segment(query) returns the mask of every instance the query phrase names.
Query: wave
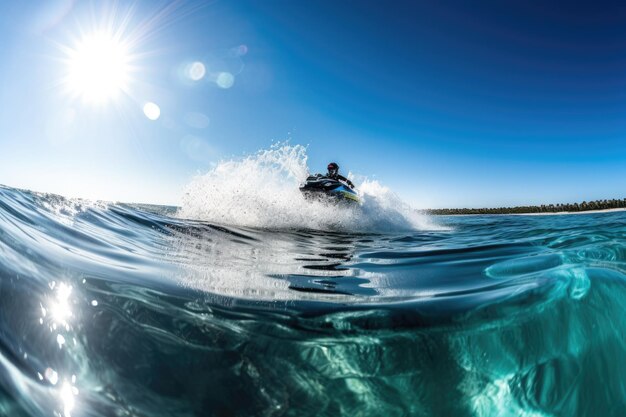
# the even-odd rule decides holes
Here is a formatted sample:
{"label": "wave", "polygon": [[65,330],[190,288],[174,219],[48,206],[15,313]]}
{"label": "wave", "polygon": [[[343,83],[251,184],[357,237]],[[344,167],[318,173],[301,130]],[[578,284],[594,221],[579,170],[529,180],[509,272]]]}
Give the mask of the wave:
{"label": "wave", "polygon": [[245,157],[221,161],[207,173],[197,177],[186,187],[179,216],[183,218],[196,219],[226,225],[275,229],[296,229],[300,228],[354,232],[403,231],[434,229],[440,228],[427,216],[418,213],[388,188],[375,181],[364,179],[356,185],[364,204],[360,207],[341,207],[305,200],[299,190],[299,184],[310,174],[305,146],[278,143],[267,149]]}

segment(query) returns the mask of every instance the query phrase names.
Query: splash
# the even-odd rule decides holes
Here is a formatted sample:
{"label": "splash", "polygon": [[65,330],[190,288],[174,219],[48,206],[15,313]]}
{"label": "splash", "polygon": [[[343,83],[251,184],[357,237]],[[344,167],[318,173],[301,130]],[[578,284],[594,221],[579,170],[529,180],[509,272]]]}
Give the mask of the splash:
{"label": "splash", "polygon": [[291,229],[298,228],[362,232],[416,230],[437,228],[427,217],[418,213],[386,187],[376,181],[364,180],[356,186],[364,203],[359,207],[343,207],[305,200],[298,189],[300,184],[309,174],[305,146],[279,143],[244,158],[222,161],[207,173],[197,177],[186,187],[179,216],[222,224],[275,229]]}

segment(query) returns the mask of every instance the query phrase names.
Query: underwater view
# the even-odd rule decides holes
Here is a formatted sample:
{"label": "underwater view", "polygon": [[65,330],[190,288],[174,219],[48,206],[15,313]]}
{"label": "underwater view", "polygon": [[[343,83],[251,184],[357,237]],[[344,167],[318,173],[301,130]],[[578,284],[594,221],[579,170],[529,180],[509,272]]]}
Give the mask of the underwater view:
{"label": "underwater view", "polygon": [[[620,416],[626,404],[625,378],[626,212],[543,216],[425,216],[391,201],[390,191],[375,183],[361,182],[363,207],[317,206],[298,195],[298,180],[307,169],[303,147],[284,146],[222,163],[190,184],[182,207],[118,204],[80,200],[4,187],[0,189],[0,414],[10,416],[407,416]],[[226,167],[243,186],[233,194],[222,173]],[[261,182],[283,190],[264,200]]]}

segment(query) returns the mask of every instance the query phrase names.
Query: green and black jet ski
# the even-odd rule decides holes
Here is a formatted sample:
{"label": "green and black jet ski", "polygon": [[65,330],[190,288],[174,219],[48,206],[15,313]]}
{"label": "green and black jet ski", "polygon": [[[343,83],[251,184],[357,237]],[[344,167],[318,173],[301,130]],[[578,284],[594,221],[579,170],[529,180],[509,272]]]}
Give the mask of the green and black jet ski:
{"label": "green and black jet ski", "polygon": [[309,200],[326,201],[324,202],[337,203],[361,204],[361,200],[356,191],[344,183],[340,181],[320,174],[316,174],[308,177],[304,183],[300,186],[300,190],[305,198]]}

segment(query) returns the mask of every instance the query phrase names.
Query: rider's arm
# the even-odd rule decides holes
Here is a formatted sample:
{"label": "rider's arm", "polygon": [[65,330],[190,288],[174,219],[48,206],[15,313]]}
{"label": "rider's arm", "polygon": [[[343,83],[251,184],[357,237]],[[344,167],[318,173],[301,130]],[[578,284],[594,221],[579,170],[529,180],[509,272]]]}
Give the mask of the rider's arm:
{"label": "rider's arm", "polygon": [[343,176],[340,175],[339,178],[343,181],[347,183],[351,188],[354,188],[354,184],[347,178]]}

